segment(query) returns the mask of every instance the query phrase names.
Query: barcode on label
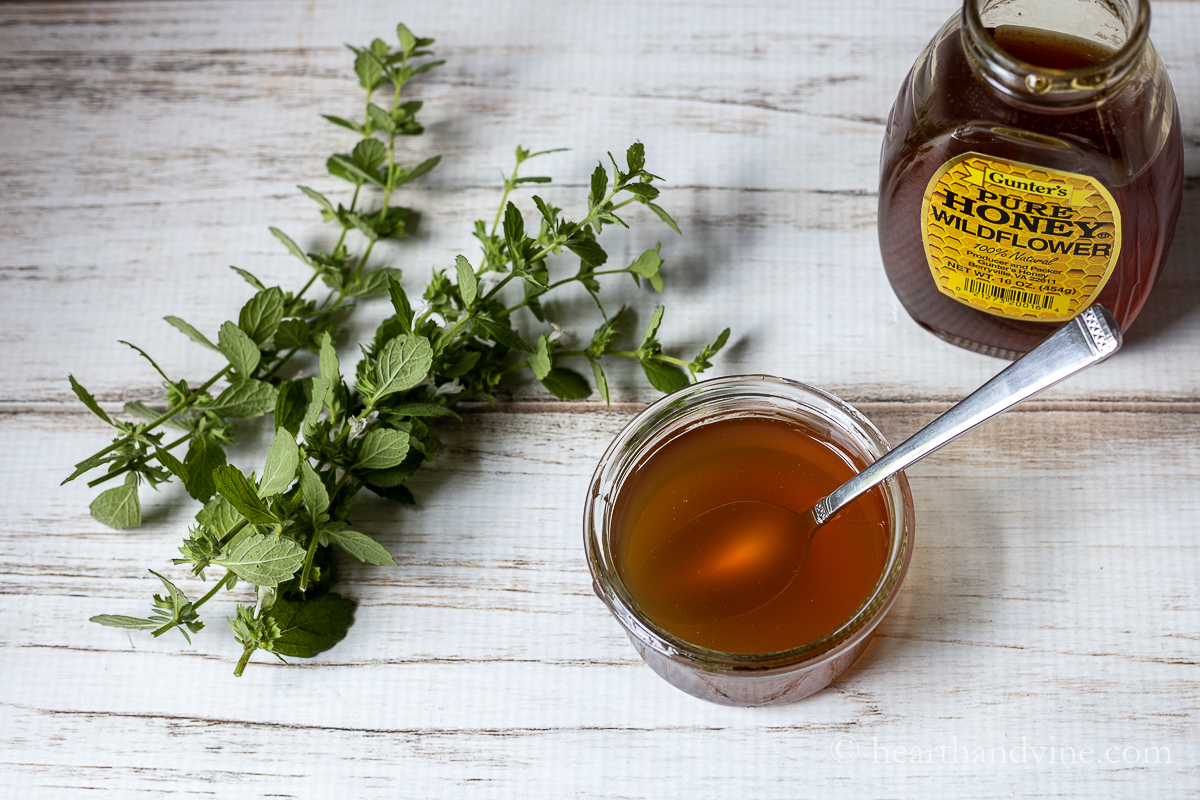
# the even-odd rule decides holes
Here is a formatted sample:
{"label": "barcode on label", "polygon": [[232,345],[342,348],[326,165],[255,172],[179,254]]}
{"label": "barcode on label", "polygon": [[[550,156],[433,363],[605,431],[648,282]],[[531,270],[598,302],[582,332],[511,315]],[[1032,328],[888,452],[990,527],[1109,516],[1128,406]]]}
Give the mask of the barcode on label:
{"label": "barcode on label", "polygon": [[1053,295],[1046,295],[997,286],[970,278],[965,278],[963,290],[979,297],[1011,305],[1037,310],[1043,310],[1053,308],[1057,297]]}

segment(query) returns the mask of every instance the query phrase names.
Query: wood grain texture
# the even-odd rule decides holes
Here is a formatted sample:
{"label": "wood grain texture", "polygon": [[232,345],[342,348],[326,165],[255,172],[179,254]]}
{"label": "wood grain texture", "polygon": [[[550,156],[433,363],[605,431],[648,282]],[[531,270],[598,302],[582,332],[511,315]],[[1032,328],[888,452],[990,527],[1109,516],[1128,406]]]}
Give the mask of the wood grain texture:
{"label": "wood grain texture", "polygon": [[[418,286],[431,266],[446,267],[458,252],[474,253],[468,220],[494,213],[496,179],[516,144],[573,147],[543,162],[562,182],[548,196],[577,209],[594,160],[639,138],[671,188],[662,199],[687,231],[681,240],[651,217],[611,249],[615,261],[663,239],[668,266],[666,342],[687,354],[729,323],[736,343],[716,367],[720,373],[767,372],[797,377],[857,400],[948,399],[964,393],[998,368],[998,363],[938,342],[909,322],[881,271],[874,223],[879,146],[884,120],[906,68],[955,3],[932,0],[898,9],[886,2],[840,4],[817,14],[805,5],[604,2],[565,14],[553,3],[455,4],[410,9],[412,27],[437,36],[448,66],[415,86],[430,130],[412,144],[411,161],[440,152],[445,163],[401,199],[425,214],[420,234],[385,253]],[[172,370],[203,374],[211,359],[159,321],[172,312],[211,332],[240,306],[246,287],[223,267],[231,262],[293,287],[306,279],[265,229],[276,224],[308,246],[324,235],[312,206],[293,186],[338,189],[322,168],[326,154],[350,147],[353,136],[318,119],[317,112],[351,114],[358,105],[342,41],[362,42],[391,27],[396,10],[384,2],[361,2],[347,15],[339,3],[89,3],[5,4],[0,79],[0,119],[8,145],[0,164],[7,191],[0,200],[0,271],[10,323],[3,334],[15,377],[0,393],[0,400],[69,400],[63,374],[72,369],[104,399],[153,392],[153,380],[114,339],[146,343]],[[1191,180],[1171,265],[1121,360],[1056,390],[1061,398],[1200,399],[1200,367],[1180,350],[1200,333],[1200,188]],[[1156,3],[1155,40],[1173,75],[1184,121],[1189,175],[1200,176],[1200,81],[1193,35],[1200,27],[1200,5],[1184,2]],[[582,328],[596,321],[583,297],[553,304],[555,318]],[[621,398],[644,401],[652,395],[635,373],[619,371],[614,382]],[[613,297],[637,303],[639,328],[656,299],[637,295],[629,283]],[[52,327],[40,319],[50,292],[58,318]],[[130,285],[145,303],[126,302]]]}
{"label": "wood grain texture", "polygon": [[[673,690],[646,669],[591,591],[581,547],[578,510],[593,466],[625,414],[482,413],[444,430],[449,449],[413,486],[422,504],[411,510],[366,501],[356,512],[356,524],[390,547],[400,566],[391,570],[344,565],[340,585],[359,602],[357,625],[335,651],[285,667],[258,658],[240,681],[230,675],[237,648],[223,628],[230,601],[216,602],[193,646],[88,624],[94,613],[139,613],[154,581],[144,568],[155,565],[193,594],[201,585],[168,562],[183,524],[185,499],[172,491],[147,506],[151,522],[137,533],[113,533],[80,515],[88,492],[66,487],[59,503],[44,505],[45,488],[66,471],[79,448],[100,442],[89,419],[73,414],[16,414],[0,420],[0,446],[30,455],[1,475],[0,530],[23,532],[0,538],[0,700],[5,733],[0,785],[50,798],[59,787],[99,788],[110,794],[280,793],[303,798],[345,776],[371,792],[434,796],[794,796],[843,797],[849,786],[885,796],[909,796],[932,779],[947,795],[1029,793],[1124,797],[1135,787],[1160,787],[1173,797],[1198,790],[1196,725],[1200,707],[1200,602],[1196,595],[1200,415],[1197,411],[1035,410],[1012,413],[910,472],[918,515],[916,549],[904,591],[863,661],[830,690],[792,707],[753,711],[714,707]],[[894,763],[895,748],[1018,747],[1170,748],[1170,764],[1012,764]],[[881,404],[864,408],[894,438],[930,420],[939,407]],[[833,757],[838,737],[851,737],[864,750],[849,764]],[[982,775],[999,780],[989,791],[974,785]]]}
{"label": "wood grain texture", "polygon": [[[645,668],[592,590],[581,548],[580,513],[588,477],[610,439],[651,394],[634,369],[613,370],[617,406],[549,401],[538,385],[518,384],[502,407],[442,427],[448,450],[414,481],[415,509],[364,499],[354,518],[398,557],[394,570],[342,564],[340,590],[359,601],[356,627],[334,651],[285,667],[258,657],[240,680],[231,676],[238,649],[223,619],[245,592],[213,601],[193,644],[88,624],[93,613],[143,614],[159,568],[193,596],[204,586],[170,561],[195,507],[177,485],[144,494],[145,527],[112,533],[86,515],[93,490],[56,486],[80,457],[106,443],[98,423],[79,410],[64,377],[72,371],[114,411],[122,400],[155,396],[155,375],[116,339],[145,344],[169,370],[194,380],[220,364],[160,321],[171,312],[212,333],[248,296],[230,262],[292,287],[306,278],[265,229],[277,224],[308,247],[327,235],[295,183],[333,191],[323,160],[353,142],[316,114],[357,112],[344,42],[366,42],[403,18],[419,34],[436,36],[447,66],[415,86],[429,131],[412,143],[411,161],[443,153],[443,164],[401,199],[423,213],[419,235],[384,250],[412,288],[471,247],[470,220],[494,213],[497,177],[516,145],[574,148],[546,159],[547,199],[577,209],[596,156],[639,138],[670,187],[662,200],[685,228],[681,239],[648,217],[609,248],[615,261],[663,239],[668,271],[663,339],[687,355],[726,323],[735,336],[713,373],[772,372],[816,384],[854,401],[896,442],[1003,366],[940,343],[911,323],[891,293],[880,264],[874,223],[879,140],[899,80],[955,1],[752,2],[443,2],[402,8],[377,0],[117,2],[85,1],[0,4],[0,302],[4,384],[0,394],[0,710],[0,798],[321,796],[458,797],[1200,797],[1200,448],[1200,54],[1200,2],[1155,1],[1153,37],[1171,73],[1183,117],[1188,177],[1183,213],[1167,272],[1119,356],[910,470],[917,510],[916,550],[902,595],[860,663],[830,689],[792,707],[752,710],[714,707],[675,691]],[[584,298],[568,297],[550,312],[582,331],[597,320]],[[637,308],[629,328],[641,328],[658,298],[627,284],[610,295]],[[232,461],[255,468],[268,442],[245,427]],[[387,312],[374,303],[344,332],[351,343]]]}

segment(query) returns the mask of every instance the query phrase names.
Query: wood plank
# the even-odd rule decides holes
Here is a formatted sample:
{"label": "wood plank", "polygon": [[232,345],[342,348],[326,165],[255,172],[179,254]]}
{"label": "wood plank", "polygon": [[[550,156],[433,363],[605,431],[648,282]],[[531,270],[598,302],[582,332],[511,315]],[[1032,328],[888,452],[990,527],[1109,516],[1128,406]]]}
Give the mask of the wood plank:
{"label": "wood plank", "polygon": [[[916,554],[902,595],[863,661],[830,690],[792,707],[755,710],[727,709],[696,701],[671,688],[645,668],[591,590],[580,547],[579,506],[594,463],[628,414],[531,412],[472,415],[444,431],[448,450],[413,483],[421,504],[414,510],[366,502],[354,517],[397,555],[396,570],[346,565],[341,586],[359,601],[358,624],[333,652],[285,667],[257,659],[240,680],[230,675],[237,651],[221,620],[232,604],[218,600],[194,645],[89,625],[93,613],[140,613],[155,582],[143,569],[160,567],[192,594],[202,585],[167,563],[194,503],[166,491],[144,530],[111,533],[86,517],[84,487],[48,490],[83,451],[103,440],[85,415],[25,413],[0,417],[0,448],[23,457],[0,468],[0,710],[4,732],[0,786],[19,788],[24,798],[95,787],[109,794],[268,792],[309,796],[350,778],[362,782],[364,796],[401,791],[418,796],[686,796],[748,792],[765,797],[794,797],[800,780],[808,797],[844,796],[849,786],[875,794],[907,796],[931,784],[948,794],[1122,797],[1145,784],[1175,795],[1198,791],[1196,723],[1200,710],[1200,605],[1193,588],[1200,557],[1197,541],[1200,415],[1197,408],[1043,406],[1007,415],[911,470],[917,513]],[[1029,747],[1170,748],[1170,764],[970,765],[936,760],[939,747],[1020,748]],[[876,404],[863,409],[893,438],[928,421],[941,405]],[[860,755],[846,764],[833,757],[840,736],[853,736]],[[895,763],[896,748],[930,750],[918,763]]]}
{"label": "wood plank", "polygon": [[[735,342],[714,373],[769,372],[804,379],[857,400],[946,400],[966,393],[1001,364],[945,345],[913,326],[894,298],[880,267],[873,223],[878,150],[883,121],[904,71],[954,3],[891,4],[861,0],[814,14],[767,4],[736,8],[719,2],[639,4],[616,0],[590,6],[587,14],[556,13],[553,3],[533,3],[515,20],[504,5],[454,3],[409,10],[412,27],[437,35],[449,65],[414,90],[426,102],[429,133],[414,144],[410,159],[444,153],[446,163],[403,199],[426,214],[420,236],[384,252],[416,289],[431,265],[447,266],[458,252],[472,253],[469,220],[490,215],[498,194],[491,188],[515,144],[573,147],[544,163],[563,183],[548,196],[576,208],[595,157],[640,138],[672,188],[663,199],[687,231],[682,241],[658,224],[615,236],[613,259],[627,259],[662,238],[668,263],[666,342],[686,356],[728,323]],[[322,174],[325,155],[353,141],[317,119],[317,112],[352,114],[358,102],[340,41],[363,41],[390,28],[397,10],[382,2],[364,2],[348,15],[337,2],[272,3],[14,3],[0,10],[0,114],[9,146],[0,160],[7,191],[0,201],[0,233],[8,244],[0,260],[8,324],[1,336],[14,377],[0,392],[0,401],[70,401],[63,373],[72,369],[104,399],[152,394],[155,379],[115,342],[118,337],[149,345],[173,372],[201,378],[213,359],[163,327],[160,316],[174,312],[211,332],[243,302],[245,289],[223,266],[232,262],[294,287],[305,279],[265,229],[279,224],[308,247],[324,236],[311,207],[292,187],[302,181],[324,191],[335,184]],[[1120,359],[1057,390],[1060,399],[1200,399],[1200,370],[1187,344],[1200,334],[1200,270],[1196,270],[1200,185],[1191,180],[1169,270]],[[1195,2],[1156,3],[1154,38],[1173,72],[1185,124],[1189,175],[1197,176],[1200,106],[1193,37],[1200,15]],[[577,294],[551,308],[556,319],[586,332],[599,318]],[[616,369],[614,388],[624,401],[652,397],[636,369]],[[611,304],[635,303],[632,336],[657,301],[625,284]],[[348,332],[354,340],[385,312],[378,303]],[[517,398],[540,396],[539,386],[516,386]],[[46,358],[46,353],[82,353],[87,358]]]}

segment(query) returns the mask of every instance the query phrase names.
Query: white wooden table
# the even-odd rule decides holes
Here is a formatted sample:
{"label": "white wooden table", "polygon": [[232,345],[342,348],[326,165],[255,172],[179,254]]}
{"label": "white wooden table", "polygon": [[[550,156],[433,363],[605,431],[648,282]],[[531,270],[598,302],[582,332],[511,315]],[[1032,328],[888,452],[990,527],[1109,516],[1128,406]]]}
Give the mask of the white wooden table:
{"label": "white wooden table", "polygon": [[[859,665],[828,690],[794,706],[758,710],[715,707],[677,692],[645,668],[590,588],[578,524],[586,481],[609,439],[652,394],[632,371],[615,374],[615,404],[549,402],[539,386],[520,383],[497,409],[442,428],[449,450],[414,481],[418,508],[365,501],[356,515],[400,560],[392,570],[344,565],[340,590],[358,600],[357,625],[334,651],[285,667],[258,656],[240,680],[231,674],[239,649],[224,626],[233,601],[215,600],[193,645],[89,624],[93,613],[143,614],[157,568],[194,593],[200,583],[168,562],[196,508],[177,485],[144,497],[147,525],[114,533],[89,518],[86,486],[57,487],[72,463],[105,443],[104,430],[73,398],[65,378],[71,371],[114,412],[124,400],[155,397],[155,375],[116,339],[146,345],[172,373],[202,379],[220,363],[160,321],[171,312],[212,333],[248,296],[229,263],[290,287],[306,278],[266,230],[276,224],[309,245],[325,234],[294,183],[335,191],[323,159],[354,140],[316,116],[355,113],[359,102],[342,42],[365,43],[403,20],[450,61],[413,90],[425,102],[426,135],[414,141],[414,157],[444,153],[444,164],[404,197],[424,213],[420,235],[385,252],[412,290],[461,251],[473,255],[470,220],[491,213],[514,146],[573,148],[540,165],[557,179],[552,198],[578,206],[595,157],[641,139],[685,235],[681,239],[647,217],[610,252],[617,260],[663,239],[667,268],[665,341],[687,354],[727,323],[735,339],[712,373],[772,372],[826,387],[860,406],[891,438],[902,438],[1003,365],[941,343],[909,321],[883,277],[874,228],[878,152],[885,117],[905,70],[956,2],[556,2],[395,4],[377,1],[14,2],[0,6],[0,360],[0,796],[18,798],[185,796],[390,797],[1179,797],[1200,795],[1200,362],[1200,2],[1156,0],[1153,32],[1182,106],[1188,175],[1182,216],[1168,270],[1119,356],[912,469],[918,530],[911,572],[897,604]],[[386,302],[365,306],[346,340],[354,342],[387,313]],[[656,299],[629,286],[613,295],[637,307],[640,329]],[[250,470],[266,441],[247,432],[234,462]],[[596,322],[583,303],[555,309],[579,331]]]}

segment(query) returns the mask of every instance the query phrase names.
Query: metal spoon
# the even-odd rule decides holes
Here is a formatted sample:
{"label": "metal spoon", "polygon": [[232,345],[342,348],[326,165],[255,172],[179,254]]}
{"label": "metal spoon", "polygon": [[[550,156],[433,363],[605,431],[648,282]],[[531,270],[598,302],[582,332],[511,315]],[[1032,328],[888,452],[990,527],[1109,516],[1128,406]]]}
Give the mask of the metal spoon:
{"label": "metal spoon", "polygon": [[714,508],[688,522],[655,549],[663,557],[650,559],[656,574],[641,577],[679,586],[678,596],[689,596],[689,604],[657,602],[643,610],[663,624],[699,625],[727,620],[764,606],[788,588],[803,565],[814,533],[834,514],[858,496],[974,428],[1075,373],[1110,356],[1122,346],[1122,334],[1113,316],[1105,307],[1093,305],[952,408],[818,502],[803,514],[762,501],[735,501]]}

